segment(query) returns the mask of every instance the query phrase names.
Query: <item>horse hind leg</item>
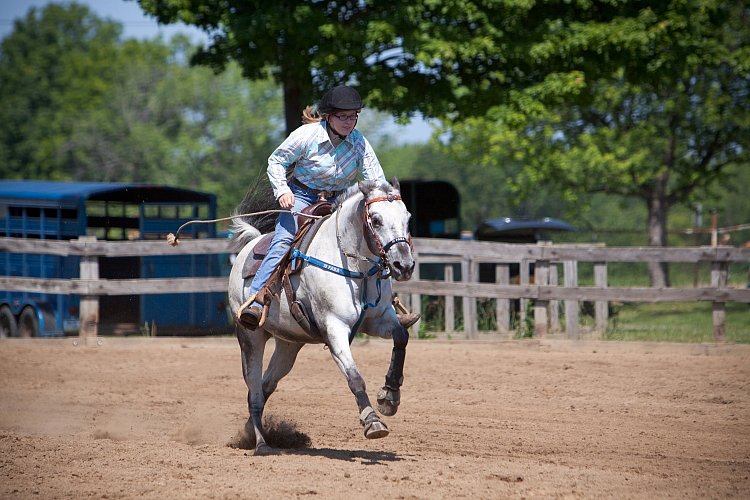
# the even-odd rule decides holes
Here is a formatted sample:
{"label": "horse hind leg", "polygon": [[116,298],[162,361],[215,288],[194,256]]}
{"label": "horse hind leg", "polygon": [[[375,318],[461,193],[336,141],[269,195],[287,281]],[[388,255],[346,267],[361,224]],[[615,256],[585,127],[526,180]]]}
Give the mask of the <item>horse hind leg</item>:
{"label": "horse hind leg", "polygon": [[290,372],[296,360],[298,354],[304,344],[300,343],[294,343],[275,338],[275,348],[263,377],[262,389],[266,402],[270,396],[276,389],[280,380]]}
{"label": "horse hind leg", "polygon": [[248,391],[247,397],[249,414],[249,418],[245,426],[245,431],[252,442],[253,436],[255,444],[254,455],[267,455],[275,452],[266,442],[263,429],[262,420],[266,397],[262,389],[262,365],[265,345],[270,336],[259,329],[253,332],[238,326],[238,338],[242,353],[242,361],[243,375]]}
{"label": "horse hind leg", "polygon": [[393,349],[389,368],[385,378],[385,384],[380,390],[377,395],[378,410],[385,416],[392,416],[397,413],[400,402],[400,388],[403,383],[403,370],[409,334],[405,328],[399,327],[397,332],[393,333]]}

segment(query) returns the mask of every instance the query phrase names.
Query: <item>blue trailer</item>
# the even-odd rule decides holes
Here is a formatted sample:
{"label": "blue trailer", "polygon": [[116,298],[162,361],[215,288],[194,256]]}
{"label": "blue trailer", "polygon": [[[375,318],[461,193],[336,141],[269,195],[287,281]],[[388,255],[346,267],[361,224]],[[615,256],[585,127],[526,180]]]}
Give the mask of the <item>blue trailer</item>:
{"label": "blue trailer", "polygon": [[[212,194],[173,187],[126,183],[27,181],[3,180],[0,184],[0,237],[57,240],[69,240],[84,236],[95,236],[100,240],[111,241],[165,239],[166,235],[190,219],[216,219],[216,197]],[[225,305],[225,292],[105,296],[100,298],[99,331],[102,335],[139,333],[145,325],[158,325],[158,334],[209,334],[230,332],[230,324]],[[79,331],[79,297],[74,295],[0,291],[0,336],[60,336]],[[124,279],[223,276],[227,271],[218,255],[166,255],[135,257],[99,257],[99,277],[105,279]],[[79,277],[80,257],[1,252],[0,257],[0,275],[42,278],[68,279]],[[215,224],[196,224],[181,232],[181,238],[216,238]]]}

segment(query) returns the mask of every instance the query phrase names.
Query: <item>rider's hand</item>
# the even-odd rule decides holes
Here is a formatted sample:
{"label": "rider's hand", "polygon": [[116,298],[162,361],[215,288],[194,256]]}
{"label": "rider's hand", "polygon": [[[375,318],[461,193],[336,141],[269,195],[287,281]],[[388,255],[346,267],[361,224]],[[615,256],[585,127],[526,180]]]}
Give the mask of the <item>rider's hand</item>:
{"label": "rider's hand", "polygon": [[279,197],[278,202],[281,208],[286,209],[291,209],[294,203],[294,195],[291,193],[286,193]]}

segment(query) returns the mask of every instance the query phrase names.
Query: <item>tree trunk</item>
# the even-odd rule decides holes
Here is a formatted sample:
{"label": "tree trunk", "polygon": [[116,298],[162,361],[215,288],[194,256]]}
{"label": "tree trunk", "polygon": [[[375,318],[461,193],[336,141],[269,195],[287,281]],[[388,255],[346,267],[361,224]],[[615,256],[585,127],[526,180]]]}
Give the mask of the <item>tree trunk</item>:
{"label": "tree trunk", "polygon": [[[666,192],[667,188],[668,174],[664,173],[657,177],[654,183],[648,199],[648,245],[656,247],[666,247],[668,243],[667,238],[667,218],[669,207]],[[652,287],[669,287],[669,276],[667,263],[659,262],[649,262],[648,267]]]}
{"label": "tree trunk", "polygon": [[303,109],[303,104],[301,98],[302,93],[299,82],[294,79],[287,78],[283,85],[284,93],[284,111],[286,131],[287,136],[302,124],[301,118]]}

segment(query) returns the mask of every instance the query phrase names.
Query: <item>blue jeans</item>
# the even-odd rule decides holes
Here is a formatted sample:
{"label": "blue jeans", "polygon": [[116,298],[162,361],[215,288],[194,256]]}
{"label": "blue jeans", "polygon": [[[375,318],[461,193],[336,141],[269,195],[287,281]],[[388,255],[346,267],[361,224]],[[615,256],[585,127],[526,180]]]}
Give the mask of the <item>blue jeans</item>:
{"label": "blue jeans", "polygon": [[[279,263],[290,247],[297,230],[296,216],[288,212],[279,214],[275,228],[275,233],[270,244],[269,249],[250,285],[245,284],[245,298],[249,298],[252,294],[256,293],[264,286]],[[294,182],[290,184],[290,188],[295,197],[292,210],[298,212],[318,201],[318,193]]]}

